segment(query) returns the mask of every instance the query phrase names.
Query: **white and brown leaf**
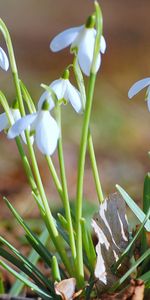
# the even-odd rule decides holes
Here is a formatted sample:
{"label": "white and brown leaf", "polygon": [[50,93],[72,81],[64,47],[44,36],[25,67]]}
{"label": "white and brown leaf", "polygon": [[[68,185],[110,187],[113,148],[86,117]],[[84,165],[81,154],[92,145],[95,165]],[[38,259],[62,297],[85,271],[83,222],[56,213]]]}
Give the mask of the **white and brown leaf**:
{"label": "white and brown leaf", "polygon": [[126,210],[125,203],[122,198],[118,193],[114,193],[109,196],[100,206],[99,213],[96,213],[92,221],[92,226],[98,239],[98,242],[96,246],[97,260],[95,270],[95,276],[98,280],[97,283],[97,287],[99,291],[103,291],[108,288],[112,286],[112,285],[118,278],[116,275],[112,274],[111,269],[112,264],[116,262],[118,258],[125,249],[127,247],[129,238],[127,217],[126,216]]}

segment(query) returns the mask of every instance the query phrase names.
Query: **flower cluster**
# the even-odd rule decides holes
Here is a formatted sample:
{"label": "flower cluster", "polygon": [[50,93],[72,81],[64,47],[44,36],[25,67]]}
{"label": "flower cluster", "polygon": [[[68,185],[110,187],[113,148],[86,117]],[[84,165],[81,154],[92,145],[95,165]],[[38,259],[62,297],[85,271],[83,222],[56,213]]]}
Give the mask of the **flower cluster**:
{"label": "flower cluster", "polygon": [[[0,131],[7,130],[7,134],[8,138],[12,139],[20,135],[25,143],[27,143],[25,135],[25,130],[28,130],[32,137],[32,143],[34,139],[38,148],[44,155],[52,155],[55,151],[60,134],[60,129],[56,121],[51,115],[51,110],[55,108],[56,104],[52,95],[48,89],[40,96],[37,107],[37,112],[26,115],[22,117],[19,108],[11,109],[10,108],[11,124],[6,113],[0,114]],[[71,52],[75,54],[81,69],[85,75],[89,76],[93,60],[96,35],[95,22],[95,17],[88,18],[86,25],[72,28],[66,30],[55,37],[50,44],[50,49],[55,52],[65,48],[71,44]],[[69,70],[66,69],[62,77],[54,81],[49,85],[49,89],[53,91],[59,106],[62,99],[69,102],[77,113],[81,113],[84,109],[82,104],[81,93],[69,82]],[[101,65],[101,57],[100,53],[104,53],[106,48],[106,43],[104,37],[101,35],[99,50],[99,54],[97,55],[96,66],[96,73]],[[7,71],[9,67],[9,61],[6,54],[2,48],[0,48],[0,66],[3,70]]]}
{"label": "flower cluster", "polygon": [[[88,21],[87,24],[82,26],[70,28],[60,33],[51,41],[50,45],[50,49],[54,52],[60,51],[61,50],[71,45],[71,52],[77,52],[77,58],[82,71],[85,75],[89,76],[93,59],[95,42],[96,32],[95,28],[93,28],[93,23],[92,26],[91,26]],[[100,66],[101,62],[101,57],[100,53],[105,53],[106,48],[106,44],[105,40],[103,36],[101,36],[100,43],[100,52],[97,58],[96,67],[96,72],[97,72]]]}

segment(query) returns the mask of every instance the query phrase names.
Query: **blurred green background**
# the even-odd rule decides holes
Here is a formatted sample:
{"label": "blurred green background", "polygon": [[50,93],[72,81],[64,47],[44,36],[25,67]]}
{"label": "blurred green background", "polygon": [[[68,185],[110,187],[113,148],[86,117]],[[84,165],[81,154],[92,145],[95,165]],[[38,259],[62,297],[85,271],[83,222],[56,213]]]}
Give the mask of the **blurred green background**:
{"label": "blurred green background", "polygon": [[[137,201],[141,200],[144,175],[149,169],[149,162],[148,153],[150,141],[150,117],[144,99],[144,93],[139,94],[133,101],[128,100],[127,94],[130,86],[139,79],[150,76],[150,66],[149,62],[150,50],[150,21],[149,17],[150,7],[150,0],[144,0],[120,1],[116,0],[100,1],[104,19],[104,33],[107,43],[107,52],[102,58],[102,65],[98,74],[92,116],[92,130],[97,158],[104,192],[106,195],[115,191],[115,184],[118,183],[126,189]],[[60,77],[64,69],[72,60],[68,49],[55,54],[49,51],[49,41],[58,33],[66,28],[81,25],[93,11],[93,1],[87,0],[78,0],[74,1],[68,0],[37,0],[0,0],[0,16],[6,22],[12,37],[20,78],[25,82],[36,102],[42,93],[41,83],[49,84],[53,80]],[[8,196],[9,200],[16,202],[21,213],[27,214],[32,211],[31,206],[31,197],[17,152],[15,143],[7,140],[5,136],[1,133],[0,150],[0,194]],[[63,109],[64,119],[63,118],[64,148],[70,197],[75,198],[76,170],[82,117],[75,114],[69,105]],[[58,198],[44,160],[38,152],[39,163],[46,189],[53,205]],[[90,163],[87,156],[84,190],[84,197],[96,203],[97,199],[90,168]],[[15,94],[10,72],[6,74],[0,69],[0,88],[6,95],[11,103]],[[0,200],[2,209],[0,218],[4,220],[10,216],[8,210],[3,204],[2,196]],[[0,35],[0,45],[6,50],[2,35]],[[54,155],[54,161],[58,168],[58,163],[56,155]],[[37,213],[35,208],[33,214]]]}

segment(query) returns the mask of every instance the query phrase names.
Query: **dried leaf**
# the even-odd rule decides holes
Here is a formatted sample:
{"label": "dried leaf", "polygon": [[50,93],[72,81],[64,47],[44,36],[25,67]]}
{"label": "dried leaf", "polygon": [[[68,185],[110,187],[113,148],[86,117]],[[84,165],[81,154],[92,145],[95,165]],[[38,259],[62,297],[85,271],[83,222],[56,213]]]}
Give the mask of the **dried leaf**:
{"label": "dried leaf", "polygon": [[[111,266],[118,258],[127,246],[129,237],[128,228],[128,224],[126,214],[126,210],[125,203],[122,198],[118,193],[114,193],[109,196],[100,206],[99,213],[95,214],[92,221],[92,225],[97,236],[98,240],[98,244],[96,245],[97,261],[95,269],[95,277],[98,278],[97,287],[99,291],[103,291],[111,286],[118,278],[116,275],[112,274],[111,270]],[[125,272],[125,270],[122,271]]]}
{"label": "dried leaf", "polygon": [[56,294],[61,296],[63,300],[72,300],[74,298],[76,283],[76,279],[74,278],[71,278],[63,280],[58,283],[55,284],[55,290]]}
{"label": "dried leaf", "polygon": [[143,300],[144,298],[144,282],[141,280],[131,280],[130,282],[130,286],[128,287],[124,290],[118,293],[108,294],[104,294],[101,296],[101,300]]}

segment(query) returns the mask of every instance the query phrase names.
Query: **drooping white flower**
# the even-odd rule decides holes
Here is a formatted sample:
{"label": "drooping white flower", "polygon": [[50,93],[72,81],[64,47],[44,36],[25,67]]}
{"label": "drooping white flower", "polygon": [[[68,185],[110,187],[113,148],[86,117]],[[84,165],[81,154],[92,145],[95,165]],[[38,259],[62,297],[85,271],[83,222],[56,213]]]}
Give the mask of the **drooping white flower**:
{"label": "drooping white flower", "polygon": [[[21,115],[19,109],[17,108],[10,108],[10,111],[9,111],[11,122],[11,126],[7,116],[7,114],[5,113],[0,114],[0,132],[4,130],[8,130],[12,125],[20,119],[21,119]],[[21,134],[22,139],[25,144],[27,143],[26,140],[25,134],[23,131]],[[33,143],[34,139],[35,138],[31,137],[31,143]],[[8,137],[8,134],[7,135]]]}
{"label": "drooping white flower", "polygon": [[[80,66],[82,70],[85,75],[89,76],[93,59],[94,49],[95,44],[96,32],[95,27],[85,25],[85,26],[74,27],[66,30],[60,33],[52,40],[50,44],[50,48],[53,52],[57,52],[71,45],[71,51],[72,53],[74,49],[77,49],[77,58]],[[103,36],[101,36],[100,43],[100,52],[104,53],[106,49],[106,44],[105,40]],[[96,72],[97,72],[100,66],[101,62],[101,56],[99,52],[99,54],[97,59],[96,68]]]}
{"label": "drooping white flower", "polygon": [[0,67],[5,71],[7,71],[9,67],[9,61],[7,56],[4,50],[0,47]]}
{"label": "drooping white flower", "polygon": [[[35,131],[35,141],[39,150],[45,155],[52,155],[56,148],[58,139],[59,137],[59,128],[55,120],[53,119],[48,110],[42,107],[37,113],[30,114],[23,117],[19,120],[9,129],[8,134],[8,138],[12,139],[19,135],[30,126],[31,130]],[[43,107],[44,105],[46,103],[43,103]]]}
{"label": "drooping white flower", "polygon": [[146,93],[146,99],[145,99],[147,102],[148,109],[150,112],[150,77],[146,77],[148,78],[145,78],[136,82],[136,83],[132,85],[130,89],[129,88],[128,96],[130,99],[138,93],[143,89],[146,87],[148,87]]}
{"label": "drooping white flower", "polygon": [[[69,78],[69,72],[67,69],[64,73],[65,75],[61,76],[63,77],[54,81],[50,84],[50,88],[53,90],[57,97],[58,101],[62,99],[64,99],[69,102],[70,102],[73,107],[77,113],[79,113],[83,110],[81,96],[79,91],[70,83]],[[54,106],[55,105],[51,95],[50,95],[48,91],[47,91],[43,93],[39,100],[38,105],[38,109],[40,110],[45,100],[46,99],[49,103],[50,111]]]}

